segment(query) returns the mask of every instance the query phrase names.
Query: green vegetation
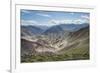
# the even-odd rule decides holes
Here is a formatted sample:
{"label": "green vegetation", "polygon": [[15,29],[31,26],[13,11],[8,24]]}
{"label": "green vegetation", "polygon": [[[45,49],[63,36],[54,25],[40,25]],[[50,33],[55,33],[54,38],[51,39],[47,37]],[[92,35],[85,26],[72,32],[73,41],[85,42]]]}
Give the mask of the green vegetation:
{"label": "green vegetation", "polygon": [[89,48],[87,47],[88,48],[84,47],[82,48],[76,48],[67,50],[61,54],[49,54],[51,53],[48,54],[46,53],[34,55],[28,56],[30,55],[26,55],[23,57],[22,55],[21,59],[22,64],[23,63],[26,62],[24,63],[36,62],[40,62],[53,61],[62,61],[75,60],[84,60],[89,59]]}

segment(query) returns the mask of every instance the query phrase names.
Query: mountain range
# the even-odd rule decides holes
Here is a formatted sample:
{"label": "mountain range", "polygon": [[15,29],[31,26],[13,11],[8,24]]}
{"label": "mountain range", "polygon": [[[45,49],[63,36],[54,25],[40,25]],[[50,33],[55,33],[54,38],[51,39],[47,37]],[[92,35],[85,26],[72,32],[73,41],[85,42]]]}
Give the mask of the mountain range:
{"label": "mountain range", "polygon": [[[67,54],[69,56],[71,56],[66,60],[71,59],[82,59],[80,58],[88,59],[89,57],[89,24],[83,23],[85,24],[79,24],[81,25],[75,24],[62,24],[50,27],[43,27],[45,28],[44,30],[42,26],[42,28],[37,26],[21,26],[21,51],[22,61],[26,61],[25,56],[35,56],[36,59],[36,55],[37,56],[41,57],[41,55],[44,56],[48,55],[49,56],[53,56],[58,55],[56,56],[60,55],[62,57]],[[76,57],[78,58],[76,58],[72,57],[72,55]],[[78,57],[76,56],[78,53]],[[39,60],[35,60],[33,61],[37,61]],[[27,37],[28,35],[29,37],[29,38]],[[42,60],[44,60],[43,57]],[[85,58],[84,56],[85,54]]]}
{"label": "mountain range", "polygon": [[65,31],[72,32],[78,31],[79,29],[89,26],[89,25],[85,23],[83,24],[64,24],[56,25],[51,27],[43,26],[29,26],[31,25],[27,26],[21,26],[21,32],[22,30],[21,34],[23,35],[27,34],[25,35],[35,35],[44,34],[55,33],[59,34],[57,33],[61,33]]}

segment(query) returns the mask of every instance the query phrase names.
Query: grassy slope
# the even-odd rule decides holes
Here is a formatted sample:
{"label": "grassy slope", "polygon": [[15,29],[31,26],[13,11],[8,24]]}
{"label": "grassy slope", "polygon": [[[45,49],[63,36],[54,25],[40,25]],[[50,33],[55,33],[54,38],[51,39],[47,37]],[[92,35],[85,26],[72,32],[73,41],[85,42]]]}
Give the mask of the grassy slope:
{"label": "grassy slope", "polygon": [[82,60],[89,59],[89,46],[88,45],[84,45],[86,46],[74,48],[66,50],[63,54],[39,54],[35,56],[34,55],[30,56],[28,56],[22,57],[22,61],[20,62],[38,62],[51,61],[60,61],[73,60]]}

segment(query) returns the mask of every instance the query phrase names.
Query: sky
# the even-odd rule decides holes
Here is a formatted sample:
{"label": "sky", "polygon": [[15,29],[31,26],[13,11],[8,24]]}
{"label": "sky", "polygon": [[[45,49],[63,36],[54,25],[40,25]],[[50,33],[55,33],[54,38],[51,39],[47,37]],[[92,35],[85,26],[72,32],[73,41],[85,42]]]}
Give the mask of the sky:
{"label": "sky", "polygon": [[20,17],[21,21],[21,25],[27,25],[25,26],[30,25],[35,25],[40,26],[38,25],[48,26],[52,26],[62,24],[78,24],[89,23],[90,15],[91,14],[84,12],[86,13],[80,12],[66,12],[62,11],[64,12],[60,11],[48,11],[34,10],[29,10],[21,9],[20,13],[21,13]]}

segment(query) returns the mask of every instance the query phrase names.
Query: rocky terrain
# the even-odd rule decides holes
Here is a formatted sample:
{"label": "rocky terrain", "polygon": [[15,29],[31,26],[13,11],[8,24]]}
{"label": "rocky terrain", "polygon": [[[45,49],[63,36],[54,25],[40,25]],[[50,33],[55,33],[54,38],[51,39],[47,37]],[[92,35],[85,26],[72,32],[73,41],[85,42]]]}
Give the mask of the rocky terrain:
{"label": "rocky terrain", "polygon": [[62,24],[54,26],[53,26],[49,28],[46,29],[46,26],[45,29],[39,27],[33,26],[21,26],[21,62],[35,62],[54,61],[58,61],[75,60],[84,60],[89,59],[89,25],[87,24],[78,25],[74,24]]}

